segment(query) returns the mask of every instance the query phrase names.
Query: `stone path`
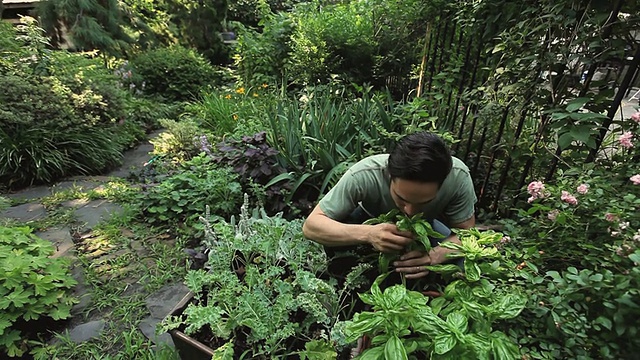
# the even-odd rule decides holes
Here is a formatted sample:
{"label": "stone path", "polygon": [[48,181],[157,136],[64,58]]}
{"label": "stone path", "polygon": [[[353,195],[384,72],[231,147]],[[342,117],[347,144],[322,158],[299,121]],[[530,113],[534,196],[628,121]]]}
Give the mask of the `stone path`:
{"label": "stone path", "polygon": [[[100,266],[128,252],[135,253],[134,258],[142,260],[137,264],[131,264],[130,267],[150,265],[143,262],[150,256],[142,241],[132,239],[128,249],[115,249],[107,241],[102,241],[101,236],[93,233],[92,229],[98,224],[122,213],[124,209],[119,205],[106,200],[97,200],[75,199],[61,203],[62,210],[73,210],[74,223],[66,226],[56,226],[34,233],[38,236],[49,241],[55,246],[56,250],[52,257],[66,257],[72,261],[72,274],[78,282],[74,294],[79,300],[71,312],[74,316],[67,331],[71,340],[78,343],[98,337],[109,324],[103,319],[93,319],[84,323],[78,316],[91,306],[91,287],[84,282],[84,270],[76,257],[76,252],[80,252],[91,261],[92,267],[96,265],[96,272],[101,273]],[[127,178],[132,171],[140,170],[152,157],[153,145],[148,141],[124,153],[123,165],[102,176],[80,176],[67,179],[52,186],[34,186],[15,193],[1,195],[21,204],[0,212],[0,220],[7,219],[22,223],[46,218],[49,212],[41,202],[43,198],[72,187],[83,192],[98,189],[113,178]],[[163,343],[173,346],[170,336],[166,333],[156,337],[155,330],[156,324],[169,314],[174,305],[188,293],[188,289],[182,284],[173,284],[165,287],[156,293],[148,296],[146,303],[150,315],[140,323],[139,328],[142,333],[156,344]],[[133,280],[131,284],[127,283],[125,292],[138,290]],[[150,134],[150,139],[158,136],[161,131]],[[104,276],[110,276],[105,270]]]}

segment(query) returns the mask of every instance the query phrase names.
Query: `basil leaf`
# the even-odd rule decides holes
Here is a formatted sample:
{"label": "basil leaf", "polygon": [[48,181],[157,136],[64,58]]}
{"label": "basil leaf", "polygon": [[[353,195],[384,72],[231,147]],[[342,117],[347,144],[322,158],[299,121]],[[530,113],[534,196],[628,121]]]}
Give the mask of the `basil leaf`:
{"label": "basil leaf", "polygon": [[480,269],[477,264],[471,261],[465,261],[464,268],[465,266],[465,275],[466,277],[469,281],[474,282],[480,280]]}
{"label": "basil leaf", "polygon": [[442,334],[435,337],[434,342],[434,352],[439,355],[442,355],[448,352],[454,348],[457,342],[454,336],[449,334]]}
{"label": "basil leaf", "polygon": [[384,355],[386,360],[408,360],[408,356],[405,348],[400,339],[396,336],[392,336],[385,345],[384,350]]}

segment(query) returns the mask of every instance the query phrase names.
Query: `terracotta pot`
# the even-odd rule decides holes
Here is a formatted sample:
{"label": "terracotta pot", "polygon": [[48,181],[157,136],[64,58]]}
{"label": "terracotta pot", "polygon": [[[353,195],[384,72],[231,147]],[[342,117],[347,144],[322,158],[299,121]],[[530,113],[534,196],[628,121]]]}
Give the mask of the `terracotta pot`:
{"label": "terracotta pot", "polygon": [[[182,360],[211,360],[215,350],[209,347],[180,331],[176,329],[168,331],[172,339],[181,359]],[[177,316],[182,314],[182,313],[194,296],[194,292],[188,292],[180,302],[179,301],[169,314],[171,316]]]}

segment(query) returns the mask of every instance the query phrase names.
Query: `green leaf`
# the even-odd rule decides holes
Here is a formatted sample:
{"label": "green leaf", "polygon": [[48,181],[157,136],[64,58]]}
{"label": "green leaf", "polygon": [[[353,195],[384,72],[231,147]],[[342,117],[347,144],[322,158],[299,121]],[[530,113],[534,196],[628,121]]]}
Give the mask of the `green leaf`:
{"label": "green leaf", "polygon": [[467,317],[463,314],[459,312],[452,312],[447,316],[446,321],[449,324],[455,329],[459,332],[462,333],[466,332],[468,323]]}
{"label": "green leaf", "polygon": [[514,341],[510,339],[507,335],[501,332],[497,331],[491,334],[491,351],[493,356],[492,358],[496,360],[509,360],[520,359],[521,355],[518,347]]}
{"label": "green leaf", "polygon": [[427,269],[434,272],[442,274],[450,274],[454,273],[461,272],[461,268],[457,265],[453,264],[440,264],[438,265],[432,265],[426,266],[426,270]]}
{"label": "green leaf", "polygon": [[481,272],[479,267],[476,263],[467,260],[464,264],[466,278],[470,281],[473,282],[480,280],[480,276]]}
{"label": "green leaf", "polygon": [[574,126],[570,128],[569,132],[572,138],[586,144],[589,140],[592,135],[591,126],[585,125],[581,126]]}
{"label": "green leaf", "polygon": [[360,360],[377,360],[384,359],[385,353],[384,354],[385,348],[386,347],[378,346],[380,347],[376,347],[365,350],[358,358]]}
{"label": "green leaf", "polygon": [[603,316],[599,316],[595,321],[596,324],[599,324],[605,327],[606,329],[611,330],[613,325],[611,320]]}
{"label": "green leaf", "polygon": [[457,342],[454,336],[450,334],[442,334],[435,337],[434,342],[434,352],[439,355],[443,355],[452,350],[456,346]]}
{"label": "green leaf", "polygon": [[234,346],[233,340],[232,340],[219,347],[215,350],[211,360],[233,360],[234,358]]}
{"label": "green leaf", "polygon": [[573,136],[568,132],[564,132],[563,134],[559,135],[558,140],[558,145],[560,149],[560,150],[564,150],[568,148],[571,144],[573,140]]}
{"label": "green leaf", "polygon": [[566,111],[571,112],[578,110],[583,107],[586,103],[590,101],[590,98],[582,97],[578,98],[576,98],[572,100],[568,103],[566,107]]}
{"label": "green leaf", "polygon": [[305,351],[300,352],[300,359],[303,360],[307,359],[310,360],[333,360],[337,358],[337,353],[332,345],[326,341],[320,340],[313,340],[305,343]]}
{"label": "green leaf", "polygon": [[408,360],[408,356],[405,348],[401,340],[396,336],[391,336],[387,341],[384,348],[384,356],[386,360]]}

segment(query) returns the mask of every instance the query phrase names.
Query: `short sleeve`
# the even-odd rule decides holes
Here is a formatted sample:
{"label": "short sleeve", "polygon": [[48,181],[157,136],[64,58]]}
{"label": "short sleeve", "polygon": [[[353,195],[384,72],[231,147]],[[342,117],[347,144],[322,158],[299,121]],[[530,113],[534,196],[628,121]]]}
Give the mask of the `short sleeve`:
{"label": "short sleeve", "polygon": [[347,172],[342,176],[338,182],[319,202],[320,209],[330,218],[338,221],[342,221],[348,218],[351,213],[356,209],[360,200],[362,191],[360,186],[352,170],[347,170]]}
{"label": "short sleeve", "polygon": [[449,224],[455,224],[463,222],[471,218],[475,211],[475,204],[477,200],[473,183],[470,174],[466,171],[460,170],[456,180],[456,184],[453,197],[446,207],[444,213]]}

